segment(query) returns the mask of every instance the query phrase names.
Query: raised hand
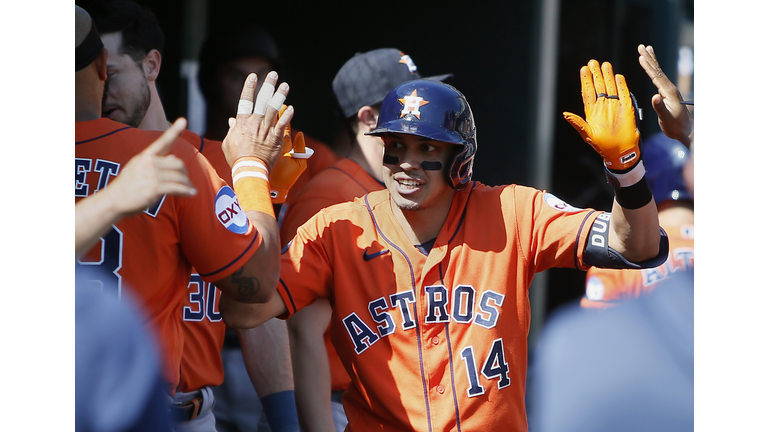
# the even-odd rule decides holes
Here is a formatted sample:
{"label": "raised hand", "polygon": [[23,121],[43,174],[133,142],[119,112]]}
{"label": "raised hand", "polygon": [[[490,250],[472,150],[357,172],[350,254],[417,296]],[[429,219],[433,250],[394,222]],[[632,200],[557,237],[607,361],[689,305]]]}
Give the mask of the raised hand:
{"label": "raised hand", "polygon": [[585,111],[585,119],[568,111],[563,113],[564,117],[580,134],[585,141],[589,144],[603,157],[606,167],[617,172],[629,170],[640,160],[639,141],[639,132],[636,125],[634,106],[624,77],[620,74],[614,75],[610,62],[603,62],[602,69],[596,60],[590,60],[587,65],[580,68],[581,88]]}
{"label": "raised hand", "polygon": [[638,45],[639,62],[658,90],[658,94],[652,96],[652,105],[658,117],[659,126],[664,134],[671,138],[679,141],[690,148],[691,136],[693,129],[693,119],[687,107],[681,103],[682,96],[679,90],[660,68],[652,46]]}
{"label": "raised hand", "polygon": [[254,96],[257,80],[256,74],[249,74],[242,90],[236,118],[230,118],[230,128],[222,144],[222,148],[229,166],[233,165],[235,161],[243,157],[255,157],[261,159],[271,172],[281,154],[284,130],[291,120],[294,113],[293,107],[288,106],[283,115],[278,118],[278,111],[282,106],[289,91],[288,83],[282,83],[275,92],[278,75],[273,71],[267,75],[254,103]]}

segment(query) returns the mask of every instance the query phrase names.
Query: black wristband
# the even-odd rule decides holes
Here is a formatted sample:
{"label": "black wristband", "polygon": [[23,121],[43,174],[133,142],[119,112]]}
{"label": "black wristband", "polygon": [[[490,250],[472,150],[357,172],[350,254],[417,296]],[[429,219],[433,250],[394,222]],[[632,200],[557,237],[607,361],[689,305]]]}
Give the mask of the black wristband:
{"label": "black wristband", "polygon": [[616,200],[621,207],[632,210],[638,209],[648,204],[652,200],[653,196],[645,176],[645,175],[636,183],[627,187],[622,187],[615,189],[615,194]]}

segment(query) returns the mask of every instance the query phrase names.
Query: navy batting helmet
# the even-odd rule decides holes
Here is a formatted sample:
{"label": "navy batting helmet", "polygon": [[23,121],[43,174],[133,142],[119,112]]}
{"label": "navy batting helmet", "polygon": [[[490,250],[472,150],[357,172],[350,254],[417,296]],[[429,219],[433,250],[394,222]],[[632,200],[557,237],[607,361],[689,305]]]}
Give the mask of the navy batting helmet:
{"label": "navy batting helmet", "polygon": [[463,146],[450,163],[446,172],[450,185],[455,189],[460,190],[466,187],[471,180],[474,157],[477,150],[476,129],[472,112],[464,95],[452,86],[441,82],[430,80],[414,80],[400,85],[388,93],[382,102],[376,129],[365,134],[379,136],[389,133],[410,134]]}
{"label": "navy batting helmet", "polygon": [[643,141],[642,158],[646,169],[646,177],[657,205],[669,200],[694,200],[686,186],[682,174],[683,167],[690,156],[688,149],[680,142],[670,138],[660,132]]}

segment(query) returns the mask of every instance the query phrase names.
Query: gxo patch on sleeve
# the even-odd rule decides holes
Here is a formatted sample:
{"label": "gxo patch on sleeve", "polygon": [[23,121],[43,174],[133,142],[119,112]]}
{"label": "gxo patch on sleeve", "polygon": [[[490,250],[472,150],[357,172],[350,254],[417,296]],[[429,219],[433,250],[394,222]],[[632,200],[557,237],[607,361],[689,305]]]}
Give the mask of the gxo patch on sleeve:
{"label": "gxo patch on sleeve", "polygon": [[566,212],[577,212],[583,210],[572,206],[554,195],[550,193],[545,193],[543,198],[546,203],[551,207],[558,210]]}
{"label": "gxo patch on sleeve", "polygon": [[249,222],[245,213],[240,206],[235,193],[229,186],[223,186],[216,195],[215,204],[215,213],[217,218],[222,225],[230,231],[239,234],[243,234],[247,232]]}

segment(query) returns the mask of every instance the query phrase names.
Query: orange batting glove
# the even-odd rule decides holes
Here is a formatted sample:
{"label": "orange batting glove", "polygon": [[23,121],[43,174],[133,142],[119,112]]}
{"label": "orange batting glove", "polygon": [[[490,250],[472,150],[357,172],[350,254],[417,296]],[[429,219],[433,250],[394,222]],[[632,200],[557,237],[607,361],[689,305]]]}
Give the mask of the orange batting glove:
{"label": "orange batting glove", "polygon": [[603,157],[606,168],[616,172],[625,172],[631,169],[640,161],[639,134],[636,123],[633,102],[624,77],[619,74],[614,76],[612,65],[608,62],[602,63],[602,71],[597,60],[590,60],[587,66],[583,66],[580,71],[582,96],[584,104],[586,121],[574,113],[563,112],[564,117],[580,134],[584,140],[589,144]]}
{"label": "orange batting glove", "polygon": [[[270,186],[270,196],[273,204],[281,204],[285,202],[288,192],[293,185],[306,168],[308,158],[313,154],[313,150],[305,147],[304,137],[302,132],[298,132],[294,141],[291,137],[290,125],[285,128],[284,137],[283,152],[269,176]],[[286,107],[284,104],[279,114],[282,115]]]}

